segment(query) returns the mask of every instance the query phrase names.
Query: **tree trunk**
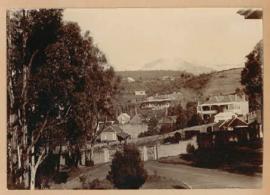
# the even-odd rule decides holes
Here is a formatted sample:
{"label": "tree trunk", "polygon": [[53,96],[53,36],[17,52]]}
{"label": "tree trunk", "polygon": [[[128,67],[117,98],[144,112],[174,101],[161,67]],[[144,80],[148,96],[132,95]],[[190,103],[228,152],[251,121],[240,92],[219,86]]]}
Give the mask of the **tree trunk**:
{"label": "tree trunk", "polygon": [[[22,167],[21,154],[20,147],[21,146],[17,145],[17,157],[18,165],[18,169],[19,171]],[[22,176],[20,176],[19,179],[19,183],[22,183]]]}
{"label": "tree trunk", "polygon": [[[22,137],[22,144],[24,148],[27,148],[27,138],[28,130],[26,118],[26,114],[27,96],[27,87],[28,81],[27,83],[28,78],[27,77],[28,73],[28,69],[24,64],[23,71],[23,80],[22,97],[23,100],[21,113],[22,129],[23,134]],[[24,173],[24,183],[26,188],[30,187],[29,186],[29,173],[30,172],[26,171],[30,169],[26,169],[26,170]],[[26,167],[29,167],[27,166],[30,162],[30,160],[27,153],[26,162],[25,161]],[[31,174],[30,177],[32,177]]]}
{"label": "tree trunk", "polygon": [[30,189],[33,190],[35,189],[35,185],[36,175],[37,170],[39,166],[43,161],[46,157],[47,154],[45,154],[46,152],[46,148],[44,148],[37,161],[35,161],[35,154],[34,156],[35,149],[33,145],[32,148],[32,152],[31,150],[32,154],[31,163],[29,166],[30,166]]}
{"label": "tree trunk", "polygon": [[91,143],[90,152],[90,160],[93,161],[94,151],[92,144]]}
{"label": "tree trunk", "polygon": [[36,167],[33,165],[31,165],[31,170],[30,168],[31,172],[30,186],[30,190],[34,190],[35,189],[35,185],[36,173]]}
{"label": "tree trunk", "polygon": [[59,151],[59,159],[57,165],[57,172],[61,171],[60,170],[61,157],[62,153],[62,143],[60,143],[60,144],[59,148],[60,146]]}

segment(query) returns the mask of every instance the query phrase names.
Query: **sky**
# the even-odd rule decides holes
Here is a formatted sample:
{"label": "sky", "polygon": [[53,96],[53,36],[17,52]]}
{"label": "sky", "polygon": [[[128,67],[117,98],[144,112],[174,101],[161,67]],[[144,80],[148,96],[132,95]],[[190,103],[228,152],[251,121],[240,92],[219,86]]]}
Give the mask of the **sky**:
{"label": "sky", "polygon": [[98,46],[105,54],[109,63],[117,70],[138,70],[146,64],[159,59],[171,59],[180,58],[191,63],[216,69],[225,69],[242,66],[245,61],[245,57],[254,47],[258,41],[262,39],[262,20],[247,20],[242,16],[236,13],[240,8],[137,8],[116,8],[112,9],[66,9],[64,12],[64,20],[77,22],[80,26],[83,32],[89,30],[95,42]]}

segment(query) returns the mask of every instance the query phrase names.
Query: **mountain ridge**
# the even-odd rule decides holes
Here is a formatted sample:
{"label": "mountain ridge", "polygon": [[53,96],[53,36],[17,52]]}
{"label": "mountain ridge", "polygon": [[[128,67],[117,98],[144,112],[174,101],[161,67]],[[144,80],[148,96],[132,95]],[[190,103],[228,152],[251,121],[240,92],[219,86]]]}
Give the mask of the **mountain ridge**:
{"label": "mountain ridge", "polygon": [[205,66],[196,65],[181,58],[161,58],[157,59],[147,63],[138,70],[142,70],[144,71],[155,70],[166,70],[183,71],[191,73],[195,75],[198,75],[203,73],[207,73],[211,72],[216,71],[215,69]]}

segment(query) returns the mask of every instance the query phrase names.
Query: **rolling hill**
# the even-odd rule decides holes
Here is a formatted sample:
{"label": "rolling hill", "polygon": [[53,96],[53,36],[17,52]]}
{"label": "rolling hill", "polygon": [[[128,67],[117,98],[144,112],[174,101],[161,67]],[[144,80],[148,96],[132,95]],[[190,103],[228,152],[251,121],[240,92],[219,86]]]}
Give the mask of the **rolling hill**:
{"label": "rolling hill", "polygon": [[[117,72],[115,73],[123,78],[128,77],[133,77],[136,81],[131,83],[125,82],[121,83],[122,92],[128,94],[132,93],[136,90],[146,90],[147,95],[172,93],[173,92],[181,92],[184,96],[185,101],[193,101],[202,100],[208,97],[213,95],[226,94],[234,93],[237,88],[241,88],[243,87],[240,82],[241,78],[241,74],[242,68],[236,68],[232,69],[220,71],[197,75],[193,75],[182,71],[167,71],[163,70],[157,71],[131,71]],[[173,80],[164,80],[160,79],[164,76],[170,76],[176,79]]]}
{"label": "rolling hill", "polygon": [[216,72],[212,74],[211,73],[211,78],[207,83],[203,89],[202,92],[208,96],[213,95],[217,95],[221,93],[224,94],[234,93],[236,88],[241,88],[243,87],[240,82],[241,82],[241,74],[242,68],[234,68],[236,69],[232,69]]}

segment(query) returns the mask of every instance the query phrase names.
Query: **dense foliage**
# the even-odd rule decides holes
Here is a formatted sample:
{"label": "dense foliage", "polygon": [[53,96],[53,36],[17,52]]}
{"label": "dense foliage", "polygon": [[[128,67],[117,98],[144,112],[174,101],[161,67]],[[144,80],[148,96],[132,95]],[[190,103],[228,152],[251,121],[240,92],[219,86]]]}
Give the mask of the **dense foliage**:
{"label": "dense foliage", "polygon": [[249,98],[249,102],[250,110],[253,111],[258,109],[262,109],[262,105],[263,101],[262,102],[263,92],[263,78],[262,80],[263,75],[262,71],[263,65],[263,50],[262,41],[260,41],[256,46],[253,51],[252,51],[246,56],[247,60],[245,64],[245,67],[242,72],[241,77],[241,82],[245,87],[245,91]]}
{"label": "dense foliage", "polygon": [[[176,105],[168,108],[168,115],[171,116],[176,116],[176,122],[171,124],[159,124],[159,122],[156,117],[151,117],[149,122],[148,123],[148,131],[143,132],[138,135],[138,137],[144,137],[156,135],[160,134],[164,134],[172,132],[176,130],[182,129],[188,127],[196,126],[197,125],[201,125],[205,123],[210,123],[211,121],[210,120],[206,121],[203,120],[201,116],[197,113],[197,103],[195,102],[187,102],[186,107],[186,109],[183,108],[181,104]],[[164,113],[162,117],[160,118],[164,117]],[[213,120],[212,117],[211,120]]]}
{"label": "dense foliage", "polygon": [[140,153],[138,149],[133,145],[125,145],[122,152],[118,151],[116,152],[114,157],[112,161],[111,168],[107,176],[107,179],[111,181],[116,188],[121,189],[137,189],[141,187],[145,182],[147,178],[147,173],[145,169],[144,168],[143,162],[140,157]]}
{"label": "dense foliage", "polygon": [[[24,182],[25,187],[29,187],[28,173],[30,172],[31,188],[35,187],[36,170],[41,162],[48,157],[48,151],[62,144],[68,145],[73,159],[78,162],[79,151],[77,148],[89,141],[92,145],[95,141],[98,133],[97,124],[108,117],[113,117],[113,99],[118,90],[119,79],[115,75],[113,68],[109,66],[105,56],[94,43],[88,31],[83,35],[77,23],[63,21],[62,10],[56,9],[38,9],[36,10],[19,10],[9,11],[7,15],[7,39],[8,95],[8,114],[9,118],[8,129],[8,171],[11,178],[10,183],[17,184]],[[77,163],[70,163],[76,166]]]}

